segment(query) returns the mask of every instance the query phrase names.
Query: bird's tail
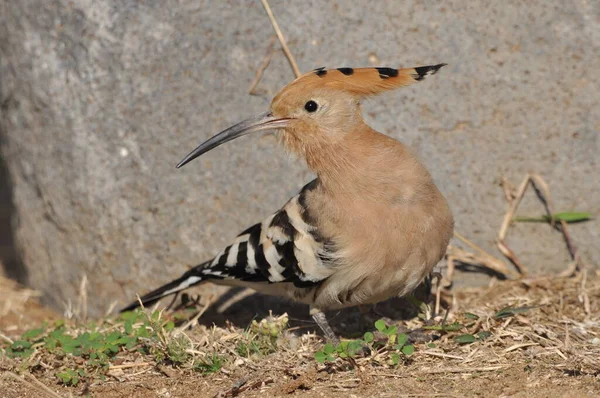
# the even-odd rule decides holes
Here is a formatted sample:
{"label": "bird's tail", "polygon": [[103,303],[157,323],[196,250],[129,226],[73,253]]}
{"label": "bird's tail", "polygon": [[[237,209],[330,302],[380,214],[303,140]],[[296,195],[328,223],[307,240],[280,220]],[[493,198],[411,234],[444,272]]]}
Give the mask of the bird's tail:
{"label": "bird's tail", "polygon": [[206,263],[199,265],[188,271],[179,278],[168,283],[146,294],[138,300],[137,300],[120,310],[120,312],[130,311],[140,306],[140,301],[143,306],[147,307],[152,305],[164,297],[177,293],[190,287],[198,284],[206,280],[206,277],[199,272],[206,264]]}

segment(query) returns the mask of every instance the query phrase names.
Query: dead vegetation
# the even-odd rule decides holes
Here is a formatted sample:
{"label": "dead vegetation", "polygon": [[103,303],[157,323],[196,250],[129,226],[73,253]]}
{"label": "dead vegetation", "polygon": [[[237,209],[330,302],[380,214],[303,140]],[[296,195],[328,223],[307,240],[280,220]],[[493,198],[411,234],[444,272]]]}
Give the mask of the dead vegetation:
{"label": "dead vegetation", "polygon": [[[273,396],[301,393],[310,396],[344,391],[358,395],[393,396],[392,391],[405,391],[407,396],[446,394],[461,396],[478,396],[477,388],[487,388],[485,395],[509,395],[537,396],[540,391],[561,391],[581,396],[598,394],[600,371],[600,274],[583,272],[572,278],[546,277],[497,282],[485,288],[471,288],[455,292],[455,308],[451,313],[428,320],[417,317],[387,325],[383,333],[375,327],[357,339],[345,339],[347,343],[359,342],[354,352],[342,356],[337,349],[330,358],[320,362],[315,354],[327,349],[319,336],[296,330],[298,323],[284,315],[252,322],[245,330],[235,326],[180,328],[203,309],[191,308],[173,313],[131,313],[119,318],[108,318],[94,323],[73,321],[52,323],[24,334],[22,330],[10,330],[2,318],[3,335],[0,388],[6,397],[34,395],[65,396],[89,393],[93,396],[154,395],[223,397],[252,396],[263,392]],[[403,334],[415,350],[406,355],[395,348]]]}

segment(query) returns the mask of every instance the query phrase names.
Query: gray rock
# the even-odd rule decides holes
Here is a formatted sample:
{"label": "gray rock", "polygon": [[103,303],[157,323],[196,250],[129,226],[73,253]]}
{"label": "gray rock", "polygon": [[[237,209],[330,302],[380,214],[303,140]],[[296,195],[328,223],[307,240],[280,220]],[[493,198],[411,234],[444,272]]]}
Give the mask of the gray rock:
{"label": "gray rock", "polygon": [[[78,0],[74,1],[0,0],[0,129],[3,141],[2,153],[10,175],[16,216],[15,237],[30,285],[43,291],[46,301],[57,307],[76,299],[79,281],[85,273],[89,281],[90,312],[99,314],[114,299],[123,303],[213,255],[242,229],[268,215],[312,177],[300,162],[288,159],[272,137],[246,137],[222,147],[178,171],[173,165],[204,139],[235,122],[266,109],[273,94],[294,77],[283,54],[277,51],[259,86],[261,97],[246,94],[273,32],[260,2]],[[516,185],[527,171],[537,171],[549,182],[557,209],[600,212],[600,175],[598,165],[600,118],[600,8],[597,2],[576,2],[566,8],[559,2],[458,2],[424,5],[418,1],[399,2],[272,2],[273,9],[303,72],[319,66],[410,66],[446,62],[450,65],[424,83],[368,101],[364,115],[372,126],[409,144],[426,163],[455,212],[457,230],[495,254],[494,239],[507,206],[497,181],[504,175]],[[509,243],[533,273],[555,272],[565,267],[569,257],[559,234],[544,225],[519,224],[511,228]],[[572,227],[572,234],[588,264],[599,264],[599,224],[597,220]],[[543,210],[529,194],[519,214],[538,215]],[[472,276],[460,275],[461,280],[475,282]]]}

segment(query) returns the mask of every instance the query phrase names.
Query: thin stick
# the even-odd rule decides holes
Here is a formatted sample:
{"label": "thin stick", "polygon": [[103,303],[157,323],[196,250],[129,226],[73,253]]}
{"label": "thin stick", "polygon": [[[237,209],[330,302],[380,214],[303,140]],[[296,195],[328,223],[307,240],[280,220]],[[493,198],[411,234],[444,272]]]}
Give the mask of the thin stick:
{"label": "thin stick", "polygon": [[118,303],[119,302],[115,300],[113,301],[112,301],[107,310],[105,313],[105,316],[109,316],[113,311],[117,305]]}
{"label": "thin stick", "polygon": [[60,398],[60,396],[42,383],[32,375],[26,372],[25,376],[26,376],[36,384],[40,388],[51,396]]}
{"label": "thin stick", "polygon": [[492,257],[494,257],[492,255],[488,253],[483,249],[470,240],[465,237],[457,231],[455,229],[454,234],[454,236],[473,249],[487,256]]}
{"label": "thin stick", "polygon": [[465,237],[456,231],[455,231],[453,235],[478,253],[484,261],[481,262],[481,265],[492,270],[501,274],[508,278],[512,278],[519,277],[513,271],[506,266],[504,262],[490,254],[470,240]]}
{"label": "thin stick", "polygon": [[287,46],[285,39],[273,14],[267,0],[261,0],[267,14],[275,31],[280,42],[283,50],[291,66],[296,77],[299,77],[301,74],[294,58]]}
{"label": "thin stick", "polygon": [[583,301],[584,310],[588,318],[591,314],[591,307],[589,298],[586,287],[585,287],[587,279],[587,270],[585,267],[582,272],[582,277],[579,297],[581,301]]}
{"label": "thin stick", "polygon": [[7,336],[3,335],[5,334],[0,333],[0,338],[1,338],[10,344],[12,344],[15,342]]}
{"label": "thin stick", "polygon": [[[530,174],[532,184],[538,196],[544,205],[548,216],[550,217],[550,222],[553,227],[555,226],[554,212],[555,213],[551,199],[549,187],[542,177],[536,174]],[[564,220],[560,220],[560,225],[559,229],[563,236],[572,260],[576,263],[577,267],[575,272],[579,266],[583,266],[578,255],[576,246],[574,244],[568,231],[567,222]],[[573,272],[567,276],[571,276],[574,272]],[[566,269],[570,270],[571,266]]]}
{"label": "thin stick", "polygon": [[53,398],[62,398],[58,394],[51,390],[40,382],[36,378],[29,374],[26,375],[36,384],[32,384],[25,379],[25,377],[20,377],[16,374],[12,372],[6,372],[0,380],[6,378],[11,378],[22,383],[27,386],[34,390],[39,391],[41,390],[46,393]]}
{"label": "thin stick", "polygon": [[141,310],[145,310],[145,307],[139,295],[139,294],[136,293],[136,297],[138,302],[139,303],[141,308],[143,309]]}
{"label": "thin stick", "polygon": [[447,354],[437,352],[429,351],[423,351],[424,354],[436,357],[449,358],[453,359],[464,360],[464,358],[463,357]]}
{"label": "thin stick", "polygon": [[574,261],[569,262],[565,270],[564,270],[558,274],[558,277],[569,277],[574,275],[577,271],[579,267],[578,266],[578,262],[574,260]]}
{"label": "thin stick", "polygon": [[442,281],[443,277],[440,273],[437,277],[435,301],[434,313],[436,317],[439,312],[441,303],[441,294],[443,286],[442,285]]}
{"label": "thin stick", "polygon": [[268,44],[266,54],[262,64],[258,69],[256,73],[255,77],[250,86],[248,93],[251,95],[255,94],[254,90],[260,81],[262,77],[264,72],[268,66],[272,58],[273,54],[273,50],[274,44],[278,36],[273,35],[270,40]]}
{"label": "thin stick", "polygon": [[481,367],[449,368],[441,369],[423,370],[419,373],[425,374],[429,374],[452,373],[467,373],[478,372],[493,371],[502,369],[507,366],[503,365],[501,366]]}
{"label": "thin stick", "polygon": [[210,306],[212,300],[212,296],[210,296],[207,301],[206,305],[191,319],[182,326],[177,329],[176,328],[177,332],[182,332],[184,331],[196,322],[205,312]]}
{"label": "thin stick", "polygon": [[153,362],[141,362],[139,363],[132,363],[128,364],[116,365],[109,366],[108,370],[110,371],[113,370],[130,368],[146,366],[150,366],[156,364]]}
{"label": "thin stick", "polygon": [[494,257],[483,254],[478,254],[467,251],[461,248],[450,245],[449,244],[448,249],[447,257],[451,256],[453,261],[452,264],[452,272],[454,269],[454,262],[457,261],[468,264],[475,264],[494,271],[495,272],[508,278],[518,278],[520,275],[507,266],[505,263]]}
{"label": "thin stick", "polygon": [[87,316],[87,275],[84,273],[80,283],[78,299],[76,310],[76,316],[82,320],[86,320]]}
{"label": "thin stick", "polygon": [[514,195],[514,199],[510,203],[497,237],[497,246],[502,253],[515,265],[519,272],[523,276],[527,274],[526,268],[520,262],[512,250],[508,247],[504,241],[506,237],[507,230],[511,223],[517,209],[531,180],[531,176],[528,174],[519,187],[516,194]]}
{"label": "thin stick", "polygon": [[516,344],[512,346],[505,349],[504,352],[506,353],[522,348],[534,346],[538,346],[541,344],[537,343],[524,343],[522,344]]}

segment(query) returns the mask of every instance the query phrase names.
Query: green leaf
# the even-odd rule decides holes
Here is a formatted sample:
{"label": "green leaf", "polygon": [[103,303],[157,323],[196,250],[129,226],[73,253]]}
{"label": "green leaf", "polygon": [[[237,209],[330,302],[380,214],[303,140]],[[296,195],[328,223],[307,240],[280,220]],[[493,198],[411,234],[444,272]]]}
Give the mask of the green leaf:
{"label": "green leaf", "polygon": [[404,346],[408,340],[408,335],[404,333],[400,333],[399,335],[398,333],[398,340],[397,342],[398,346]]}
{"label": "green leaf", "polygon": [[358,340],[357,340],[350,342],[350,344],[348,345],[348,349],[347,351],[350,356],[353,356],[362,349],[362,342]]}
{"label": "green leaf", "polygon": [[124,324],[125,333],[130,334],[133,332],[133,324],[132,320],[126,320]]}
{"label": "green leaf", "polygon": [[460,330],[464,328],[464,325],[463,325],[459,323],[455,322],[449,325],[444,325],[443,330],[446,331],[456,331]]}
{"label": "green leaf", "polygon": [[564,221],[568,223],[585,221],[592,218],[592,214],[587,212],[563,212],[559,213],[553,214],[553,218],[557,221]]}
{"label": "green leaf", "polygon": [[12,343],[10,347],[12,350],[21,351],[30,348],[32,344],[30,342],[23,340],[17,340]]}
{"label": "green leaf", "polygon": [[400,358],[398,353],[393,352],[393,353],[390,354],[390,358],[392,366],[393,365],[397,365],[399,362]]}
{"label": "green leaf", "polygon": [[475,314],[468,312],[467,312],[464,314],[466,318],[474,320],[478,320],[479,318],[480,317]]}
{"label": "green leaf", "polygon": [[327,343],[323,349],[324,353],[329,354],[333,353],[336,349],[331,343]]}
{"label": "green leaf", "polygon": [[150,318],[153,322],[157,322],[159,320],[160,316],[161,315],[159,311],[155,311],[151,314]]}
{"label": "green leaf", "polygon": [[326,360],[328,356],[325,352],[321,351],[319,351],[314,354],[314,356],[316,361],[320,363],[324,363]]}
{"label": "green leaf", "polygon": [[27,349],[15,351],[11,348],[10,347],[6,349],[6,355],[11,358],[17,358],[15,357],[25,358],[29,357],[34,351],[33,349]]}
{"label": "green leaf", "polygon": [[165,325],[164,327],[167,332],[172,331],[174,329],[175,325],[173,321],[168,321]]}
{"label": "green leaf", "polygon": [[476,337],[471,334],[462,334],[462,335],[455,337],[455,341],[460,344],[469,344],[474,342],[477,340]]}
{"label": "green leaf", "polygon": [[514,307],[514,308],[509,306],[502,309],[492,316],[496,319],[501,319],[513,316],[520,313],[523,313],[531,309],[535,308],[537,307],[532,306]]}
{"label": "green leaf", "polygon": [[23,340],[17,340],[10,345],[6,350],[6,356],[13,358],[18,357],[25,358],[30,356],[34,351],[31,347],[32,344],[30,342]]}
{"label": "green leaf", "polygon": [[106,336],[106,341],[107,343],[111,343],[115,342],[121,337],[121,333],[117,331],[111,333]]}
{"label": "green leaf", "polygon": [[490,337],[493,334],[489,331],[482,331],[476,334],[477,339],[482,341]]}
{"label": "green leaf", "polygon": [[432,343],[428,343],[427,346],[429,348],[436,348],[436,344]]}
{"label": "green leaf", "polygon": [[465,327],[459,323],[455,322],[449,325],[439,325],[423,326],[423,329],[429,330],[444,331],[456,331],[460,330]]}
{"label": "green leaf", "polygon": [[29,330],[22,335],[22,339],[29,340],[33,339],[39,336],[44,333],[45,329],[44,327],[36,329]]}
{"label": "green leaf", "polygon": [[369,343],[373,341],[374,340],[374,336],[373,333],[369,332],[366,332],[363,337],[363,340],[367,343]]}
{"label": "green leaf", "polygon": [[74,353],[77,347],[76,345],[72,345],[68,344],[66,345],[62,345],[62,348],[63,352],[68,353]]}
{"label": "green leaf", "polygon": [[393,325],[394,326],[390,326],[390,327],[383,330],[383,333],[389,336],[395,335],[396,334],[398,330],[397,326]]}
{"label": "green leaf", "polygon": [[586,221],[592,219],[592,214],[587,212],[561,212],[559,213],[555,213],[552,217],[545,215],[539,217],[519,216],[514,217],[512,221],[519,222],[551,222],[553,218],[555,221],[564,221],[568,223],[572,223]]}
{"label": "green leaf", "polygon": [[131,350],[137,343],[137,339],[133,338],[127,342],[125,346],[127,350]]}
{"label": "green leaf", "polygon": [[386,330],[386,325],[384,321],[380,319],[381,320],[377,320],[374,325],[376,329],[381,332],[385,332],[383,331]]}
{"label": "green leaf", "polygon": [[393,345],[396,341],[397,335],[395,334],[386,334],[388,333],[383,332],[387,335],[388,335],[388,344]]}
{"label": "green leaf", "polygon": [[413,354],[415,350],[415,347],[412,345],[406,345],[402,347],[402,350],[401,350],[404,355],[409,356]]}
{"label": "green leaf", "polygon": [[65,371],[57,373],[56,376],[60,378],[61,382],[66,385],[75,386],[79,383],[81,377],[85,377],[85,373],[81,368],[77,371],[70,369],[66,369]]}

